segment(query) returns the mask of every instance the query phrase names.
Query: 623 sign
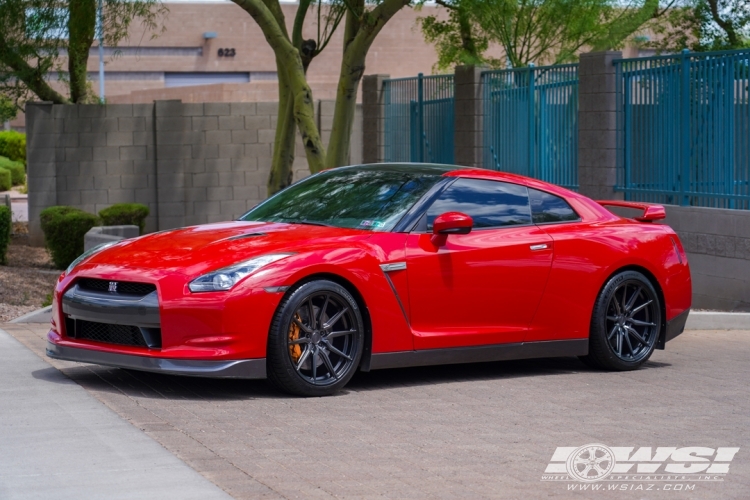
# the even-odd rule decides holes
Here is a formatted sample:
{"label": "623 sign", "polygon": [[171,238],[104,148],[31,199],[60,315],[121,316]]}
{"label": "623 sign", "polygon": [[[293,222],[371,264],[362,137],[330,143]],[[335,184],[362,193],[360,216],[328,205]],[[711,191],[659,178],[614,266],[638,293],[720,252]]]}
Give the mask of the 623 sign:
{"label": "623 sign", "polygon": [[233,57],[236,55],[235,48],[219,48],[218,51],[218,57]]}

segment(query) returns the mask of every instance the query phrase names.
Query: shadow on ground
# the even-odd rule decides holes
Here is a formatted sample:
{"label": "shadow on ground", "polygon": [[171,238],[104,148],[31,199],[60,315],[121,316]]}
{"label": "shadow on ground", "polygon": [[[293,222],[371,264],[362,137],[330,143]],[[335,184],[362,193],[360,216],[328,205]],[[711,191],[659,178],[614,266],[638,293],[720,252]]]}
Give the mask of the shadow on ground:
{"label": "shadow on ground", "polygon": [[[71,368],[61,370],[65,375],[89,390],[125,394],[133,397],[161,399],[221,401],[263,399],[285,399],[291,396],[278,392],[268,380],[248,380],[216,379],[167,375],[91,365],[83,365]],[[376,391],[402,387],[433,386],[458,382],[509,379],[525,377],[558,377],[583,372],[598,373],[575,358],[571,357],[437,366],[420,367],[358,372],[344,389],[336,397],[342,397],[351,392]],[[66,383],[62,379],[54,376],[46,370],[39,370],[32,375],[37,378],[56,383]],[[668,367],[669,363],[647,362],[641,369],[647,370]]]}

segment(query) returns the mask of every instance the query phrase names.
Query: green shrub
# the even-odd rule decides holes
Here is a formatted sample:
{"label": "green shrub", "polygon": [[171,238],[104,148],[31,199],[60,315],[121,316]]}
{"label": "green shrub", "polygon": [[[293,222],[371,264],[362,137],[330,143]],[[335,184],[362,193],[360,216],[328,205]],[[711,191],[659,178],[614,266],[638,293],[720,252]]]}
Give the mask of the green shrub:
{"label": "green shrub", "polygon": [[0,265],[7,265],[7,249],[10,241],[12,221],[11,215],[11,211],[8,207],[3,205],[4,206],[0,206]]}
{"label": "green shrub", "polygon": [[134,203],[130,204],[126,203],[122,203],[113,205],[99,212],[99,216],[102,220],[104,226],[133,225],[139,226],[140,234],[144,234],[145,220],[149,213],[149,208],[145,205]]}
{"label": "green shrub", "polygon": [[0,134],[0,156],[3,156],[26,165],[26,135],[15,131],[2,131]]}
{"label": "green shrub", "polygon": [[10,170],[0,169],[0,191],[7,191],[11,189],[12,185],[11,179],[12,179]]}
{"label": "green shrub", "polygon": [[60,269],[64,269],[84,251],[84,234],[99,223],[98,217],[94,215],[73,207],[63,206],[53,206],[42,211],[40,215],[41,226],[45,236],[45,240],[55,266]]}
{"label": "green shrub", "polygon": [[25,169],[22,163],[14,161],[0,155],[0,169],[7,170],[11,172],[11,181],[14,186],[21,185],[25,184]]}

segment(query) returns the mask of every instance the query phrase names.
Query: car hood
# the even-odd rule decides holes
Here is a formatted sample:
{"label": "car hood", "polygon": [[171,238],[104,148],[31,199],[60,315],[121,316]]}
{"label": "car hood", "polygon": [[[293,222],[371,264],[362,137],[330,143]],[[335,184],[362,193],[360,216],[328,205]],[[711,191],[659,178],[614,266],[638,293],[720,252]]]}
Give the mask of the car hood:
{"label": "car hood", "polygon": [[109,272],[114,269],[171,272],[192,276],[231,265],[264,254],[282,252],[302,252],[325,247],[340,248],[342,244],[364,240],[372,236],[369,231],[331,227],[296,224],[234,221],[213,224],[209,224],[159,232],[122,242],[95,254],[81,265],[81,271],[98,269]]}

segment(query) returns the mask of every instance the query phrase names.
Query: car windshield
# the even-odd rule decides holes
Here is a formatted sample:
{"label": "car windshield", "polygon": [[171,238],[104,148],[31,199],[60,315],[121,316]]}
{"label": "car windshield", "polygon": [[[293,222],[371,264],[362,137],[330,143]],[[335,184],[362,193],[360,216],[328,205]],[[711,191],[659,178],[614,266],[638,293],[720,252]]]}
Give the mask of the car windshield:
{"label": "car windshield", "polygon": [[315,224],[375,231],[390,231],[407,211],[441,178],[438,172],[426,172],[419,168],[410,169],[366,168],[349,167],[326,171],[303,180],[285,189],[248,212],[239,220]]}

